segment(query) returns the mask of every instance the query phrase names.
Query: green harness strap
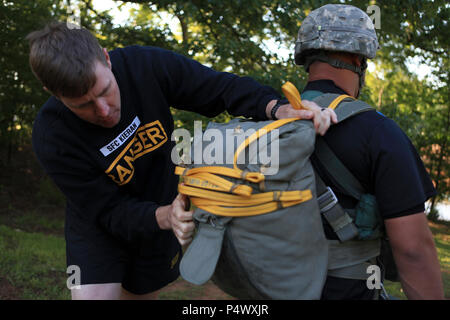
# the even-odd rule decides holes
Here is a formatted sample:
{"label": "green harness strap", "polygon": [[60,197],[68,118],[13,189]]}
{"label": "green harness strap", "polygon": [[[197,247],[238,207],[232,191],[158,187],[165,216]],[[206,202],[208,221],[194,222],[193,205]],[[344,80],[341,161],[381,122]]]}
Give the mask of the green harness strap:
{"label": "green harness strap", "polygon": [[[358,235],[358,231],[351,218],[348,213],[344,211],[337,201],[336,197],[331,189],[327,187],[320,177],[316,174],[317,193],[320,208],[323,216],[333,229],[341,242],[344,242],[354,238]],[[362,193],[364,195],[364,189],[359,182],[354,176],[342,163],[337,157],[321,136],[316,137],[315,151],[316,157],[329,174],[340,190],[360,201]],[[375,109],[363,102],[349,98],[345,98],[335,109],[339,123],[359,113]],[[319,91],[307,91],[302,94],[302,99],[310,99],[317,103],[321,107],[328,107],[340,94],[325,94]]]}
{"label": "green harness strap", "polygon": [[[340,241],[330,240],[328,275],[343,278],[366,280],[368,276],[366,272],[368,264],[375,264],[374,259],[380,254],[380,239],[374,239],[363,241],[353,240],[360,232],[350,216],[337,202],[337,198],[331,190],[316,173],[316,182],[319,205],[323,216],[331,226],[338,237]],[[329,176],[336,184],[340,191],[359,200],[364,197],[365,191],[362,185],[337,157],[322,137],[318,136],[316,140],[315,149],[316,158]],[[359,113],[375,109],[362,101],[345,98],[335,110],[339,123]],[[339,94],[324,94],[319,91],[307,91],[302,94],[302,99],[312,100],[322,107],[327,107]]]}
{"label": "green harness strap", "polygon": [[361,196],[364,192],[364,189],[357,179],[354,176],[342,163],[337,157],[322,137],[317,137],[315,147],[315,151],[317,158],[326,170],[328,174],[332,177],[334,182],[338,185],[339,189],[348,195],[360,201]]}
{"label": "green harness strap", "polygon": [[308,90],[310,91],[306,91],[301,94],[301,98],[305,100],[309,100],[311,101],[315,99],[317,97],[322,95],[324,94],[320,91],[312,90]]}

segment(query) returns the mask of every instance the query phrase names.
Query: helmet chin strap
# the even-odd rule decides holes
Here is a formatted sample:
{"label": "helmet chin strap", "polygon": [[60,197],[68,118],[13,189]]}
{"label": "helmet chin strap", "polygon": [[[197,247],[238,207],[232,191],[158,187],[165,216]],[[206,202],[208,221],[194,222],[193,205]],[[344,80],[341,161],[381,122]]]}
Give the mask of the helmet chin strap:
{"label": "helmet chin strap", "polygon": [[365,68],[362,72],[362,74],[359,74],[359,87],[358,92],[356,96],[357,99],[360,95],[362,89],[365,85],[365,70],[366,72]]}
{"label": "helmet chin strap", "polygon": [[345,69],[349,70],[358,74],[359,78],[359,88],[356,97],[357,99],[359,96],[361,91],[365,84],[365,74],[367,67],[367,58],[364,57],[361,62],[361,66],[356,66],[328,56],[327,54],[322,51],[309,55],[305,59],[304,68],[309,73],[309,68],[311,64],[315,61],[319,61],[327,63],[334,67],[341,69]]}
{"label": "helmet chin strap", "polygon": [[361,61],[361,67],[360,65],[361,72],[358,72],[359,78],[359,88],[356,97],[357,98],[359,97],[362,89],[365,85],[365,75],[367,67],[367,59],[368,58],[364,57],[363,58]]}

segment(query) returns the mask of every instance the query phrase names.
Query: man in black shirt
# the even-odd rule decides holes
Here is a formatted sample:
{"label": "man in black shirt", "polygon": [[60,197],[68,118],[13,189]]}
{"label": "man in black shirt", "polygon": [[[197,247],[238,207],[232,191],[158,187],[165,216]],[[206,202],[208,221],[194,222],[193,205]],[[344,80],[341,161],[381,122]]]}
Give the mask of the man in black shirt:
{"label": "man in black shirt", "polygon": [[[270,87],[262,86],[250,78],[223,72],[217,72],[183,56],[159,48],[132,46],[108,52],[100,47],[95,37],[83,28],[70,28],[64,23],[56,23],[30,34],[30,62],[33,72],[52,96],[41,109],[35,120],[33,131],[33,147],[38,158],[46,171],[67,198],[65,230],[67,265],[78,266],[81,288],[72,290],[72,298],[78,299],[152,298],[156,291],[177,278],[182,245],[187,245],[191,241],[194,228],[191,211],[187,211],[188,199],[177,194],[178,179],[175,175],[171,155],[174,144],[171,138],[174,127],[170,106],[212,117],[226,110],[231,113],[266,121],[268,113],[279,99],[279,94]],[[316,104],[304,102],[311,110],[295,110],[289,105],[283,105],[291,117],[312,118],[319,133],[324,134],[333,118],[333,113],[323,113]]]}
{"label": "man in black shirt", "polygon": [[[417,152],[406,135],[394,122],[376,111],[368,111],[356,115],[338,125],[330,127],[323,139],[340,160],[353,174],[363,186],[367,193],[375,195],[384,225],[391,244],[403,289],[409,299],[443,299],[443,290],[439,264],[433,238],[428,226],[423,203],[436,192]],[[301,97],[311,99],[325,93],[335,93],[358,97],[363,85],[368,58],[374,58],[378,45],[376,34],[371,20],[361,9],[347,5],[327,5],[313,11],[303,22],[299,31],[295,52],[296,64],[303,65],[309,74],[308,83],[303,92]],[[367,287],[366,281],[341,277],[328,276],[322,295],[322,299],[372,299],[375,292]],[[332,188],[343,208],[355,208],[355,199],[343,194],[317,163],[312,162],[324,182]],[[328,240],[338,239],[332,230],[325,225],[325,230]],[[275,116],[282,116],[283,106]]]}

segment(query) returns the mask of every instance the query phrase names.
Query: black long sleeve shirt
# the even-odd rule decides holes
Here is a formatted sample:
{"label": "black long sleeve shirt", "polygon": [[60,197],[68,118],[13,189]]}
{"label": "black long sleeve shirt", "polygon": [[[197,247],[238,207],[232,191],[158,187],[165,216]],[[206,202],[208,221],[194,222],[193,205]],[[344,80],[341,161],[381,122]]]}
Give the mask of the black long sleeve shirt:
{"label": "black long sleeve shirt", "polygon": [[266,119],[265,109],[268,102],[280,96],[270,87],[262,86],[250,78],[237,76],[229,73],[215,71],[181,55],[160,48],[133,46],[111,51],[112,71],[117,81],[121,96],[121,121],[113,128],[105,128],[93,125],[80,119],[54,97],[50,98],[41,109],[35,121],[33,131],[33,146],[38,158],[46,171],[67,198],[67,213],[66,218],[72,229],[82,234],[95,226],[99,226],[120,239],[129,242],[150,237],[159,230],[154,211],[160,206],[171,204],[176,195],[178,179],[174,174],[174,165],[171,160],[171,153],[174,143],[171,138],[174,126],[169,106],[212,117],[226,110],[233,115],[240,115],[262,120]]}

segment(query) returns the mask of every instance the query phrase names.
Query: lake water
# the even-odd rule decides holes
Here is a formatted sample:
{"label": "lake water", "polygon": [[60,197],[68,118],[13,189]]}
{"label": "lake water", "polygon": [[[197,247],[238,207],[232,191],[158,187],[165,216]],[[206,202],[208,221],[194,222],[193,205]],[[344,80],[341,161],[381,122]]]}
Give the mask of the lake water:
{"label": "lake water", "polygon": [[450,204],[439,203],[441,204],[437,204],[436,207],[439,212],[439,218],[443,220],[450,221]]}

